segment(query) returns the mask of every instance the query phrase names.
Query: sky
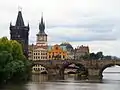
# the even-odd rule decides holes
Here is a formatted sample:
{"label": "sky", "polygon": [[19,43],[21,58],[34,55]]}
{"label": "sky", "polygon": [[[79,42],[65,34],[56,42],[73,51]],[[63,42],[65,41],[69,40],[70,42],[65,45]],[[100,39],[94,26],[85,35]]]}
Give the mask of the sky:
{"label": "sky", "polygon": [[48,43],[49,45],[54,44],[59,44],[63,42],[68,42],[73,45],[74,48],[82,45],[89,46],[90,50],[90,52],[94,52],[103,51],[104,56],[105,55],[111,55],[120,57],[120,47],[119,49],[120,43],[120,0],[0,0],[0,13],[1,11],[0,18],[0,37],[7,36],[9,39],[10,37],[9,25],[11,21],[13,25],[15,24],[19,8],[20,6],[22,9],[22,13],[25,24],[27,25],[29,21],[30,26],[29,37],[29,43],[35,43],[36,41],[36,35],[39,31],[38,23],[39,24],[41,18],[41,14],[43,11],[43,16],[46,28],[45,27],[45,31],[48,35]]}

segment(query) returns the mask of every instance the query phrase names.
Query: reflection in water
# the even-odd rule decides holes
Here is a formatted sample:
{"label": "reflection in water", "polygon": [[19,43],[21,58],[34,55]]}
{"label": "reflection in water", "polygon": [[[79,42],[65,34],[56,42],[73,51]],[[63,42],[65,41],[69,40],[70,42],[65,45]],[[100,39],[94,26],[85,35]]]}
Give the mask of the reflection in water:
{"label": "reflection in water", "polygon": [[[1,87],[0,90],[119,90],[120,86],[120,73],[103,73],[103,78],[102,83],[97,83],[93,82],[95,83],[87,82],[87,83],[80,80],[75,80],[75,75],[65,75],[65,80],[56,80],[55,81],[54,76],[52,77],[54,80],[50,79],[52,80],[49,80],[47,75],[32,75],[32,77],[31,81],[30,81],[26,84],[18,84],[20,85],[13,84],[7,85],[2,89]],[[120,70],[120,66],[119,69],[115,69],[118,71],[116,72],[120,72],[117,70]],[[110,70],[107,70],[106,68],[105,72],[106,70],[108,71]]]}
{"label": "reflection in water", "polygon": [[32,82],[36,82],[40,83],[44,82],[48,80],[48,75],[46,74],[41,74],[39,75],[32,75],[32,79],[31,80]]}

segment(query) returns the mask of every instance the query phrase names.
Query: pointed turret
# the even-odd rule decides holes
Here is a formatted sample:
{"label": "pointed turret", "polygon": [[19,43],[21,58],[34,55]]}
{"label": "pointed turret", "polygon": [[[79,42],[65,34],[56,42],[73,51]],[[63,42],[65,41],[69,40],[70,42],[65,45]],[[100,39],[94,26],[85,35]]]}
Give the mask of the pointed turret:
{"label": "pointed turret", "polygon": [[22,12],[20,11],[18,11],[18,17],[17,15],[16,25],[14,26],[24,26],[24,21],[22,16]]}
{"label": "pointed turret", "polygon": [[41,19],[41,24],[43,24],[43,14],[42,12]]}
{"label": "pointed turret", "polygon": [[27,26],[29,30],[30,27],[29,26],[29,21]]}
{"label": "pointed turret", "polygon": [[43,21],[43,14],[41,17],[41,22],[39,24],[39,29],[40,31],[38,32],[42,33],[46,33],[44,32],[45,26],[45,25]]}
{"label": "pointed turret", "polygon": [[12,22],[10,22],[10,27],[12,27]]}

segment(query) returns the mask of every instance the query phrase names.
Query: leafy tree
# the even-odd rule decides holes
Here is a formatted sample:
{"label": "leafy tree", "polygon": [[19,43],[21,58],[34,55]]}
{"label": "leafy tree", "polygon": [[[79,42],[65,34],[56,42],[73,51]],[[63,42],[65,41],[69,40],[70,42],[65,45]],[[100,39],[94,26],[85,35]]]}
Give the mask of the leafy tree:
{"label": "leafy tree", "polygon": [[101,60],[103,57],[103,52],[97,52],[96,55],[96,59],[97,59]]}
{"label": "leafy tree", "polygon": [[0,82],[5,82],[12,79],[13,80],[23,80],[27,78],[29,71],[30,73],[31,64],[25,57],[23,54],[21,45],[16,41],[14,40],[9,40],[5,37],[1,38],[0,39],[0,75],[1,79],[0,77]]}
{"label": "leafy tree", "polygon": [[90,53],[90,59],[94,59],[92,60],[96,59],[96,54],[94,53]]}

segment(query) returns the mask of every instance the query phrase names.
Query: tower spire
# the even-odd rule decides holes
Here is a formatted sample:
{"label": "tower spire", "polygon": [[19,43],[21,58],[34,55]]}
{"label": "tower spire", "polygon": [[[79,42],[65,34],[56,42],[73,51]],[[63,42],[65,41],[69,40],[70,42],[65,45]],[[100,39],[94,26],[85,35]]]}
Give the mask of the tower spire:
{"label": "tower spire", "polygon": [[41,23],[43,23],[43,11],[41,14]]}
{"label": "tower spire", "polygon": [[16,22],[16,25],[14,26],[24,26],[24,20],[23,19],[21,9],[20,11],[19,9],[18,14]]}
{"label": "tower spire", "polygon": [[39,24],[39,29],[40,31],[38,32],[42,33],[46,33],[44,32],[45,26],[45,25],[43,21],[43,12],[41,15],[41,22]]}

